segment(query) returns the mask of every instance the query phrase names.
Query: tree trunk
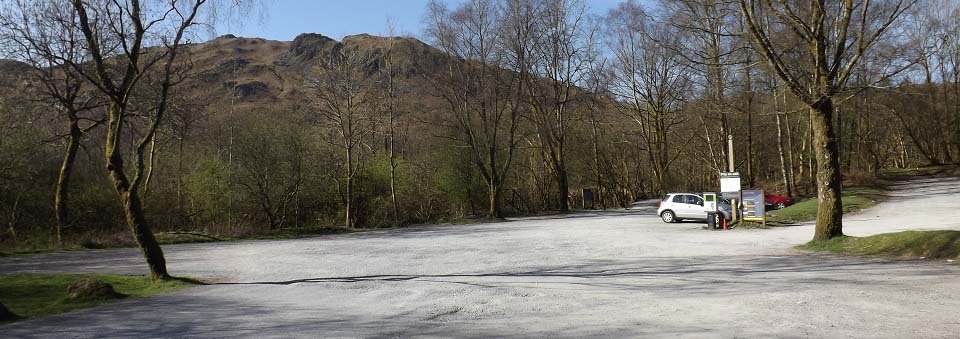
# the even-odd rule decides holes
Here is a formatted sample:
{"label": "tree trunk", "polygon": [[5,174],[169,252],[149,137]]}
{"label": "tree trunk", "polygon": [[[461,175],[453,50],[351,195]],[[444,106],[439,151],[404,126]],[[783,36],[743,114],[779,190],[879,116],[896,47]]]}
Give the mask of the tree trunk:
{"label": "tree trunk", "polygon": [[143,188],[143,199],[145,202],[149,193],[150,183],[153,176],[154,165],[155,161],[156,149],[156,135],[152,138],[151,138],[147,173],[144,181]]}
{"label": "tree trunk", "polygon": [[389,137],[390,147],[389,153],[390,171],[390,189],[394,215],[395,224],[400,222],[400,210],[397,196],[396,185],[396,170],[398,166],[396,159],[395,148],[396,148],[394,120],[394,113],[391,107],[390,116],[390,127],[389,125],[390,133]]}
{"label": "tree trunk", "polygon": [[170,277],[167,271],[164,254],[153,234],[146,222],[139,197],[133,192],[128,192],[121,193],[120,186],[115,181],[123,208],[127,222],[142,253],[146,259],[148,266],[150,270],[150,274],[153,279],[169,279]]}
{"label": "tree trunk", "polygon": [[20,199],[21,201],[22,191],[18,191],[17,195],[11,208],[10,216],[8,222],[8,230],[12,238],[14,243],[17,243],[17,236],[16,227],[18,220],[18,214]]}
{"label": "tree trunk", "polygon": [[837,153],[838,161],[841,165],[840,164],[841,168],[844,168],[843,163],[848,160],[844,153],[844,145],[845,141],[843,121],[842,119],[843,115],[842,108],[840,104],[836,104],[834,111],[834,120],[836,121],[835,134],[836,132]]}
{"label": "tree trunk", "polygon": [[[394,219],[395,223],[400,223],[400,211],[399,204],[397,196],[396,183],[396,167],[395,162],[391,159],[390,182],[390,186],[392,205],[393,205]],[[392,149],[391,152],[392,155]]]}
{"label": "tree trunk", "polygon": [[593,147],[595,177],[597,185],[597,195],[596,200],[599,200],[601,209],[605,210],[606,208],[603,193],[603,184],[602,177],[599,144],[599,133],[596,118],[591,114],[592,121]]}
{"label": "tree trunk", "polygon": [[[960,64],[955,60],[953,67],[954,67],[953,74],[953,82],[951,86],[954,91],[954,110],[953,115],[956,122],[955,133],[955,141],[957,145],[958,150],[956,151],[960,152]],[[955,56],[955,58],[960,58],[960,56]],[[960,54],[960,51],[957,52]]]}
{"label": "tree trunk", "polygon": [[658,195],[663,195],[667,193],[667,189],[666,176],[665,172],[657,158],[652,151],[648,151],[649,157],[653,167],[655,177],[657,182],[658,190]]}
{"label": "tree trunk", "polygon": [[69,185],[74,163],[79,146],[82,132],[76,119],[70,119],[69,128],[69,136],[68,143],[59,173],[55,192],[56,232],[56,240],[58,245],[63,245],[62,231],[69,223],[68,197],[69,191]]}
{"label": "tree trunk", "polygon": [[126,176],[122,173],[122,160],[111,151],[108,156],[108,164],[107,168],[124,211],[126,221],[133,235],[136,242],[147,262],[150,272],[150,276],[155,279],[166,279],[170,277],[167,271],[164,255],[162,250],[146,222],[139,198],[135,192],[130,191]]}
{"label": "tree trunk", "polygon": [[[794,156],[796,153],[793,142],[793,135],[789,115],[784,115],[784,122],[787,136],[786,139],[787,153],[787,170],[790,179],[789,184],[790,191],[793,195],[789,196],[792,197],[797,194],[797,187],[796,180],[797,174],[795,173]],[[786,94],[784,91],[783,96],[783,110],[787,110]]]}
{"label": "tree trunk", "polygon": [[502,213],[500,205],[500,191],[501,189],[500,184],[496,179],[488,180],[488,196],[489,200],[488,215],[489,218],[494,218],[498,219],[502,218]]}
{"label": "tree trunk", "polygon": [[[137,244],[146,260],[150,271],[150,276],[154,279],[169,279],[164,256],[162,251],[145,219],[138,193],[135,189],[131,189],[131,185],[124,171],[122,158],[117,144],[122,125],[120,117],[123,108],[115,106],[110,108],[105,150],[107,170],[124,212],[127,224],[131,231]],[[142,158],[142,149],[137,156]]]}
{"label": "tree trunk", "polygon": [[345,219],[344,219],[346,227],[350,227],[354,226],[353,223],[352,207],[353,189],[353,179],[352,175],[347,177],[347,181],[346,196],[344,202]]}
{"label": "tree trunk", "polygon": [[[808,129],[807,142],[809,146],[807,150],[807,161],[809,185],[816,190],[817,184],[817,168],[815,163],[816,159],[816,147],[814,139],[815,128],[814,125],[814,118],[812,113],[808,113]],[[831,124],[830,119],[825,123]],[[813,112],[813,110],[809,110],[809,112]]]}
{"label": "tree trunk", "polygon": [[183,166],[183,152],[185,135],[181,135],[178,141],[177,172],[177,202],[178,214],[180,217],[180,222],[186,223],[188,218],[184,202],[184,194],[183,189],[184,185],[183,178],[184,171]]}
{"label": "tree trunk", "polygon": [[569,212],[569,186],[567,173],[561,159],[561,164],[557,170],[558,195],[559,209],[560,213],[565,213]]}
{"label": "tree trunk", "polygon": [[750,187],[754,187],[756,183],[756,179],[754,173],[753,142],[753,136],[752,132],[753,126],[753,101],[752,76],[752,61],[748,57],[745,73],[746,90],[747,100],[746,104],[747,124],[747,175]]}
{"label": "tree trunk", "polygon": [[[804,180],[811,175],[809,167],[805,165],[809,162],[807,162],[809,142],[808,133],[803,127],[802,114],[797,114],[797,135],[800,143],[798,152],[796,154],[796,159],[798,162],[798,171],[797,176],[805,192],[809,192],[805,187]],[[805,126],[809,128],[809,123]]]}
{"label": "tree trunk", "polygon": [[816,164],[817,168],[816,175],[819,202],[814,240],[826,240],[843,235],[842,230],[842,202],[841,197],[842,185],[838,149],[832,123],[832,117],[834,110],[832,98],[825,96],[819,99],[813,106],[811,113],[814,141],[813,146],[817,160]]}
{"label": "tree trunk", "polygon": [[344,213],[344,224],[346,227],[350,227],[354,226],[352,209],[353,195],[353,181],[355,173],[354,171],[353,162],[354,155],[351,143],[353,141],[346,137],[344,140],[345,149],[346,171],[346,191],[343,197]]}
{"label": "tree trunk", "polygon": [[777,141],[778,153],[781,166],[781,172],[783,180],[785,187],[785,194],[788,196],[792,196],[793,194],[791,187],[790,181],[790,174],[787,168],[787,163],[784,149],[784,145],[783,130],[781,122],[781,116],[779,112],[776,113],[777,135]]}

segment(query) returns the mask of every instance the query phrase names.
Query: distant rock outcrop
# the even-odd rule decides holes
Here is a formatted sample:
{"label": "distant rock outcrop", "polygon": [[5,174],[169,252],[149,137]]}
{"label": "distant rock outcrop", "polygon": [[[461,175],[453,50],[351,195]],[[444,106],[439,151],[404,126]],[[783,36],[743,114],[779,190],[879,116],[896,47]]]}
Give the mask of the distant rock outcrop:
{"label": "distant rock outcrop", "polygon": [[233,73],[237,72],[245,67],[251,63],[251,60],[247,58],[238,57],[229,59],[219,64],[217,68],[218,71],[224,73]]}
{"label": "distant rock outcrop", "polygon": [[27,70],[31,68],[31,66],[27,64],[20,61],[9,59],[0,59],[0,70],[5,71],[20,71]]}
{"label": "distant rock outcrop", "polygon": [[3,85],[12,86],[29,72],[32,70],[32,66],[19,61],[7,59],[0,59],[0,87],[3,87]]}
{"label": "distant rock outcrop", "polygon": [[340,43],[324,35],[313,33],[306,33],[298,35],[291,43],[289,50],[290,56],[300,61],[312,60],[318,57],[327,57],[341,47]]}
{"label": "distant rock outcrop", "polygon": [[240,98],[249,99],[268,92],[270,87],[265,83],[261,81],[254,80],[245,82],[229,81],[224,84],[229,88],[231,88],[235,96]]}

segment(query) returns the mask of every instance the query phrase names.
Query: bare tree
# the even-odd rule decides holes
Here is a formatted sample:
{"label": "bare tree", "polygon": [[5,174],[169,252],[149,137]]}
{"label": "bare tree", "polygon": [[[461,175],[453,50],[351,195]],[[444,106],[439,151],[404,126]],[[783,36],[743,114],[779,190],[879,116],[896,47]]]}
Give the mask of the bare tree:
{"label": "bare tree", "polygon": [[[789,147],[785,147],[784,125],[789,123],[789,118],[784,119],[784,107],[780,103],[780,96],[785,95],[780,88],[778,83],[774,82],[772,89],[772,97],[777,130],[777,148],[780,165],[780,170],[786,195],[791,197],[795,194],[792,185],[792,164],[787,164],[792,155],[786,153],[790,151]],[[789,139],[789,128],[786,132]],[[782,122],[786,119],[786,123]]]}
{"label": "bare tree", "polygon": [[366,138],[374,132],[375,122],[371,114],[371,99],[372,91],[365,80],[366,74],[366,59],[355,51],[342,48],[327,61],[320,64],[316,69],[316,76],[309,80],[315,106],[323,128],[327,132],[326,141],[343,151],[342,160],[343,173],[341,177],[334,176],[345,214],[344,224],[348,227],[354,226],[357,217],[354,210],[355,186],[357,177],[361,172],[365,159],[364,149],[370,147],[365,144]]}
{"label": "bare tree", "polygon": [[[601,54],[600,45],[594,45],[587,53],[589,58],[588,69],[588,75],[585,81],[585,88],[590,92],[587,101],[587,109],[591,126],[590,131],[591,137],[594,175],[597,187],[596,199],[600,202],[600,209],[606,209],[605,195],[604,168],[606,160],[602,138],[604,134],[603,123],[610,119],[603,114],[605,109],[611,106],[609,90],[610,84],[609,60]],[[593,17],[593,20],[600,20],[600,17]]]}
{"label": "bare tree", "polygon": [[[727,95],[729,78],[733,72],[732,67],[743,62],[737,58],[739,49],[736,42],[740,34],[735,29],[735,8],[729,0],[663,0],[662,4],[667,13],[665,24],[671,25],[683,32],[681,38],[666,44],[664,47],[678,51],[683,58],[691,64],[693,70],[698,70],[704,80],[704,96],[705,116],[700,119],[709,155],[707,164],[719,172],[725,170],[724,162],[727,157],[725,144],[727,135],[732,133],[733,122],[730,118]],[[752,160],[748,151],[748,163]]]}
{"label": "bare tree", "polygon": [[[527,18],[534,21],[535,38],[530,46],[530,57],[534,60],[529,63],[530,68],[520,71],[532,73],[526,86],[532,109],[529,115],[536,128],[538,140],[557,184],[558,193],[557,202],[561,213],[569,211],[569,179],[566,147],[568,130],[573,119],[573,104],[581,95],[576,86],[581,84],[588,72],[589,55],[587,53],[594,41],[593,36],[596,30],[589,26],[585,16],[585,4],[578,0],[548,0],[539,5],[535,18]],[[538,6],[534,3],[527,6]]]}
{"label": "bare tree", "polygon": [[173,102],[170,112],[170,124],[169,132],[170,136],[176,143],[177,152],[176,157],[176,193],[177,199],[176,204],[181,222],[187,222],[191,213],[188,213],[186,203],[187,198],[184,180],[184,176],[187,172],[184,163],[185,147],[189,139],[198,133],[197,129],[197,125],[206,118],[206,112],[202,103],[188,102],[178,101]]}
{"label": "bare tree", "polygon": [[[918,2],[908,13],[904,31],[907,39],[907,52],[915,58],[922,72],[923,86],[919,91],[929,105],[927,109],[930,119],[923,125],[925,141],[933,141],[934,145],[929,153],[932,163],[942,162],[947,163],[953,162],[953,151],[960,152],[960,139],[957,134],[960,129],[960,117],[950,110],[949,88],[935,83],[938,79],[943,84],[949,83],[950,75],[949,69],[950,44],[955,43],[959,34],[956,16],[960,14],[960,6],[956,2],[936,0]],[[931,136],[930,130],[938,131]]]}
{"label": "bare tree", "polygon": [[290,207],[301,190],[305,179],[305,139],[299,131],[288,128],[277,128],[276,122],[269,119],[258,120],[252,117],[241,120],[243,129],[236,136],[235,144],[236,148],[236,184],[247,192],[264,217],[270,229],[276,229],[284,226],[287,222]]}
{"label": "bare tree", "polygon": [[664,193],[670,188],[670,166],[679,156],[679,150],[670,148],[670,131],[684,119],[678,114],[690,84],[688,68],[681,56],[672,46],[676,46],[679,36],[670,27],[652,22],[640,6],[632,2],[626,2],[610,13],[607,22],[609,44],[615,59],[613,93],[629,104],[627,110],[631,119],[637,123],[642,146],[654,171],[659,192]]}
{"label": "bare tree", "polygon": [[389,41],[385,49],[379,66],[380,72],[380,80],[384,98],[382,108],[386,116],[387,139],[390,181],[390,196],[393,208],[394,222],[398,224],[401,220],[400,207],[397,190],[397,171],[399,164],[397,149],[401,140],[403,131],[399,126],[401,118],[400,98],[402,94],[399,76],[401,69],[400,64],[404,61],[396,43],[399,38],[394,36],[396,32],[394,22],[388,21],[387,37]]}
{"label": "bare tree", "polygon": [[82,34],[75,27],[59,24],[74,21],[74,14],[69,4],[57,1],[43,1],[29,2],[17,0],[0,7],[0,45],[4,46],[6,56],[25,62],[33,68],[31,81],[35,83],[44,105],[54,109],[67,125],[66,146],[59,170],[54,197],[56,222],[55,235],[58,245],[63,243],[63,229],[70,225],[69,201],[70,183],[76,157],[83,134],[101,123],[103,119],[95,115],[94,109],[99,105],[98,98],[93,95],[82,77],[74,70],[66,66],[65,60],[79,64],[87,62],[87,54],[83,51]]}
{"label": "bare tree", "polygon": [[[146,149],[153,139],[166,110],[171,88],[183,79],[179,75],[180,52],[205,9],[212,14],[215,0],[195,0],[189,1],[167,0],[146,1],[134,0],[117,1],[95,0],[73,0],[74,20],[63,24],[77,27],[82,32],[84,49],[89,56],[89,64],[82,64],[69,60],[62,60],[81,75],[104,96],[108,106],[105,155],[109,177],[117,194],[129,227],[150,269],[150,275],[157,280],[169,278],[163,253],[144,215],[139,189],[144,179],[144,156]],[[146,118],[145,129],[133,143],[133,172],[127,173],[123,154],[124,130],[131,115],[130,102],[145,75],[153,72],[158,73],[159,88],[152,111],[140,114]],[[156,49],[147,49],[151,45],[157,45]]]}
{"label": "bare tree", "polygon": [[[454,132],[449,138],[456,146],[467,150],[470,161],[481,174],[487,187],[488,217],[502,218],[501,195],[520,137],[519,128],[526,72],[509,71],[510,66],[523,70],[529,61],[527,54],[530,34],[530,8],[517,2],[508,2],[527,12],[511,11],[513,16],[505,18],[503,8],[498,2],[487,0],[472,0],[464,3],[451,13],[443,3],[431,2],[428,6],[427,20],[429,24],[428,34],[435,43],[451,60],[447,64],[447,69],[435,79],[436,90],[449,109],[448,115],[443,118],[444,124]],[[512,24],[509,29],[501,29],[502,20],[508,20]],[[501,45],[505,41],[509,42],[508,48]]]}
{"label": "bare tree", "polygon": [[[905,0],[878,1],[862,0],[827,1],[823,0],[809,1],[809,7],[804,8],[788,1],[739,0],[741,11],[754,44],[774,72],[791,92],[809,107],[814,138],[813,144],[817,161],[818,212],[814,240],[826,240],[842,235],[841,171],[836,136],[833,124],[836,97],[842,93],[851,75],[871,50],[890,28],[915,1]],[[785,27],[802,46],[796,47],[771,38],[776,32],[773,27]],[[792,63],[783,56],[788,53],[803,55]],[[765,24],[767,20],[774,21],[778,26]]]}

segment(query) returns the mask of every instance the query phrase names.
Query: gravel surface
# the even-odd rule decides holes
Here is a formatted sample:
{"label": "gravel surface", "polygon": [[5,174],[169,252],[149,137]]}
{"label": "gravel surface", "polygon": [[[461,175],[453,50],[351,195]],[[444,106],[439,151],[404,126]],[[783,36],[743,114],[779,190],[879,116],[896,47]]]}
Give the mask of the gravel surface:
{"label": "gravel surface", "polygon": [[[764,230],[705,231],[698,223],[662,224],[650,202],[630,210],[575,214],[567,217],[522,218],[501,223],[413,228],[295,240],[172,245],[164,247],[171,273],[213,279],[219,284],[0,326],[0,337],[421,337],[623,337],[824,337],[955,338],[960,331],[960,267],[945,261],[894,261],[813,254],[791,249],[811,239],[814,228],[809,224]],[[960,179],[926,179],[901,183],[888,202],[845,218],[845,234],[858,236],[912,229],[960,229]],[[0,273],[83,272],[145,274],[145,264],[135,249],[120,249],[43,254],[0,258]]]}

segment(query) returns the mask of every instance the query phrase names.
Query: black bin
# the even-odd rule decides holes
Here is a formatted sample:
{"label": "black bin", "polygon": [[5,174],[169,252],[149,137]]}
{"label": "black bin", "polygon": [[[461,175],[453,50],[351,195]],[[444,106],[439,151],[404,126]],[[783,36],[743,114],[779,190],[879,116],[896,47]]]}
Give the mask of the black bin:
{"label": "black bin", "polygon": [[716,212],[708,212],[707,215],[707,228],[711,230],[716,230],[718,225],[716,223],[717,218],[716,217]]}

